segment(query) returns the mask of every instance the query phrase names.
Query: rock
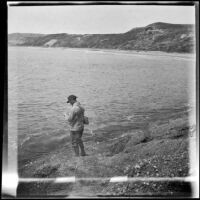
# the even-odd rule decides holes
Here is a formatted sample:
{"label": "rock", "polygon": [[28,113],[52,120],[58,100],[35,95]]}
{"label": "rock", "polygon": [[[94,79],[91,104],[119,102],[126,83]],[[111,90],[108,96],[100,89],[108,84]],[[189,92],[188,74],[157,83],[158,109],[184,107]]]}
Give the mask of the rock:
{"label": "rock", "polygon": [[139,163],[138,165],[137,163],[135,166],[135,169],[139,169],[140,167]]}

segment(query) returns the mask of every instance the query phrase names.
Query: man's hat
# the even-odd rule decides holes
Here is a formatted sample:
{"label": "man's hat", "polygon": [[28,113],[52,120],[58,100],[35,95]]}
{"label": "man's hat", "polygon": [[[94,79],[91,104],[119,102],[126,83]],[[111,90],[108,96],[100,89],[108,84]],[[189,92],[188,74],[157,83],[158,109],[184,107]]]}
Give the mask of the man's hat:
{"label": "man's hat", "polygon": [[74,95],[70,95],[69,97],[68,95],[68,99],[67,103],[69,103],[71,99],[72,100],[76,100],[77,97]]}

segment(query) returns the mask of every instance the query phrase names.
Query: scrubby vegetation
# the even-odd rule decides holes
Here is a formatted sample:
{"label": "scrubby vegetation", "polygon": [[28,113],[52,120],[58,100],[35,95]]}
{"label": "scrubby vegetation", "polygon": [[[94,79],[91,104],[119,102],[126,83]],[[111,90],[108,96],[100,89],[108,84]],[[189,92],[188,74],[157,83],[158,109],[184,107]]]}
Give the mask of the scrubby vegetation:
{"label": "scrubby vegetation", "polygon": [[60,34],[51,34],[47,35],[39,34],[26,34],[14,33],[8,35],[8,45],[29,46],[56,47],[84,48],[116,49],[125,50],[134,50],[157,51],[173,52],[186,53],[190,53],[194,51],[194,45],[195,37],[194,26],[185,24],[171,24],[158,22],[158,23],[151,24],[145,27],[135,28],[125,33],[117,34],[87,34],[83,35],[69,34],[64,33]]}

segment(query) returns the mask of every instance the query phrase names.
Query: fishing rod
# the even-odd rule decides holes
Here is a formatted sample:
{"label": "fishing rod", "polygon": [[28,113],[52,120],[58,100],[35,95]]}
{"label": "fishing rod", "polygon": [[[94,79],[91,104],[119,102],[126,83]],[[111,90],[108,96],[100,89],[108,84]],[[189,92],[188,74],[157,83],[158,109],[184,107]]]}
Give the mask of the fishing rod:
{"label": "fishing rod", "polygon": [[[54,115],[54,117],[59,118],[60,120],[61,115],[63,119],[65,116],[65,114],[60,111],[56,109],[51,107],[51,105],[55,104],[57,102],[52,102],[54,103],[51,103],[47,105],[49,107],[47,108],[57,113],[59,113],[59,115],[60,117],[56,116],[58,115]],[[45,115],[46,119],[49,121],[50,121],[49,117],[44,113],[42,114]],[[63,128],[67,128],[65,127],[69,124],[65,123],[63,127]],[[52,121],[51,122],[52,124]]]}
{"label": "fishing rod", "polygon": [[[50,105],[46,105],[50,108],[48,109],[55,111],[61,115],[61,112],[54,108],[50,107],[51,105],[56,103],[57,102],[53,102],[53,103],[48,104]],[[65,117],[65,114],[64,115]]]}
{"label": "fishing rod", "polygon": [[[61,114],[61,112],[54,108],[50,107],[51,105],[56,103],[57,102],[52,102],[54,103],[51,103],[48,105],[49,109],[50,109],[57,112],[57,114],[58,112],[60,116]],[[95,136],[95,134],[91,128],[89,128],[89,131],[92,136]],[[66,113],[65,113],[61,116],[63,116],[66,121]],[[67,122],[64,126],[64,128],[68,125]],[[92,124],[94,123],[89,123]]]}

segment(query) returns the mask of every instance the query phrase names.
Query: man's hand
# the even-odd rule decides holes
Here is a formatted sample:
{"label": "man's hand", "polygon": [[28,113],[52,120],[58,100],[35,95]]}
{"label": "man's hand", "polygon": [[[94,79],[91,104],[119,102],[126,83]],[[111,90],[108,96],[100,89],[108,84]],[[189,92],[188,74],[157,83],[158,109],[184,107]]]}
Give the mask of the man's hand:
{"label": "man's hand", "polygon": [[64,117],[67,121],[68,117],[68,114],[64,113]]}

